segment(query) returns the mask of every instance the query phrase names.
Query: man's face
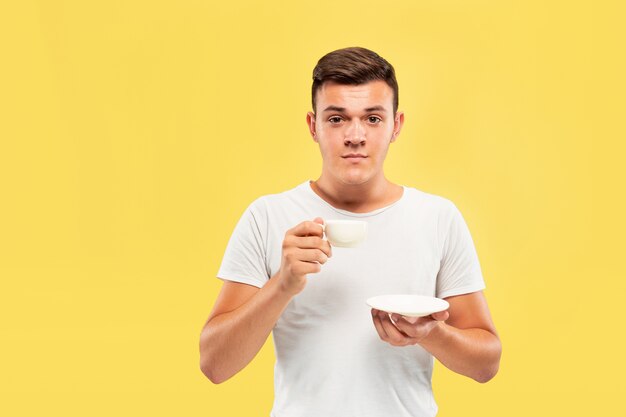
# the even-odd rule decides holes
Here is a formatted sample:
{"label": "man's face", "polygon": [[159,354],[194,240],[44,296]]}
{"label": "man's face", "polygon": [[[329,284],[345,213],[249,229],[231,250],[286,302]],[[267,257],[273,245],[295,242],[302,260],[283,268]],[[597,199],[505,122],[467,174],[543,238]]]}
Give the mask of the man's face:
{"label": "man's face", "polygon": [[382,79],[358,85],[344,85],[331,82],[325,82],[317,92],[316,105],[316,114],[309,112],[306,116],[310,131],[315,141],[319,143],[323,164],[323,176],[332,181],[337,181],[343,185],[355,185],[362,184],[383,175],[382,168],[390,143],[394,141],[401,129],[404,119],[403,113],[398,112],[393,116],[393,91]]}

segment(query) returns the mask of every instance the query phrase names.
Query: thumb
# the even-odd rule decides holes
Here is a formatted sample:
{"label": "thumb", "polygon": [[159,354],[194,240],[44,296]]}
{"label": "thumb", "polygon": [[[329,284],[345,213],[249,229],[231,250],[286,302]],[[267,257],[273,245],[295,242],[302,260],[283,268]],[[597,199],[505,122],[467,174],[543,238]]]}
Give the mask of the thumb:
{"label": "thumb", "polygon": [[316,217],[313,221],[317,223],[322,225],[324,224],[324,220],[322,218],[318,217]]}
{"label": "thumb", "polygon": [[434,320],[439,321],[445,321],[449,318],[449,314],[447,310],[443,311],[431,314],[431,316]]}

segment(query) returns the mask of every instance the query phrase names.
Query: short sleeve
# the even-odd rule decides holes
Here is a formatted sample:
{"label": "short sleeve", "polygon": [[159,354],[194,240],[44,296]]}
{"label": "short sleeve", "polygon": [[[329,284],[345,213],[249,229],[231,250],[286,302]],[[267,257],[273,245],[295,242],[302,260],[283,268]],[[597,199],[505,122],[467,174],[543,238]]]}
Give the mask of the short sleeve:
{"label": "short sleeve", "polygon": [[469,230],[465,221],[457,207],[451,203],[451,209],[448,215],[447,227],[443,225],[446,231],[444,236],[440,269],[437,276],[437,297],[442,298],[479,291],[485,288],[484,280],[475,247]]}
{"label": "short sleeve", "polygon": [[217,277],[223,280],[244,283],[261,288],[269,279],[269,269],[266,262],[267,217],[262,200],[257,198],[246,210],[238,222],[229,240]]}

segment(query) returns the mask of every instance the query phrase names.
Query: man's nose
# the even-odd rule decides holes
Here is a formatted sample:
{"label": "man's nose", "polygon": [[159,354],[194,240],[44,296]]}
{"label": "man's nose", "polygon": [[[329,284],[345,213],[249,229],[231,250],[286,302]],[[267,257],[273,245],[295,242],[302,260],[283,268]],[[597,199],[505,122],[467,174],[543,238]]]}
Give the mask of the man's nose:
{"label": "man's nose", "polygon": [[350,124],[346,132],[345,140],[344,141],[346,145],[355,144],[355,145],[364,143],[366,139],[365,134],[365,129],[361,124],[359,120],[355,122]]}

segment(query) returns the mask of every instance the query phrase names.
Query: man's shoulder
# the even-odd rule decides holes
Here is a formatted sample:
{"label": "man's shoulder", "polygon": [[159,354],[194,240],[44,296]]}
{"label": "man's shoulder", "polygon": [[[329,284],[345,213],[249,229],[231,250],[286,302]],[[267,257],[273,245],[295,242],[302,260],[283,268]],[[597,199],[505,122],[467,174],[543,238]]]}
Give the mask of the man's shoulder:
{"label": "man's shoulder", "polygon": [[305,186],[307,185],[307,181],[296,185],[288,189],[282,191],[278,191],[271,193],[267,193],[259,196],[255,201],[271,202],[283,200],[288,199],[299,196],[305,193]]}
{"label": "man's shoulder", "polygon": [[432,210],[437,211],[442,211],[447,212],[455,210],[456,208],[455,204],[449,199],[440,195],[431,193],[409,186],[403,186],[407,194],[407,200],[412,204]]}
{"label": "man's shoulder", "polygon": [[306,189],[307,182],[303,182],[287,190],[264,194],[259,196],[252,201],[249,208],[255,210],[266,210],[281,206],[295,200],[302,199],[306,194]]}

